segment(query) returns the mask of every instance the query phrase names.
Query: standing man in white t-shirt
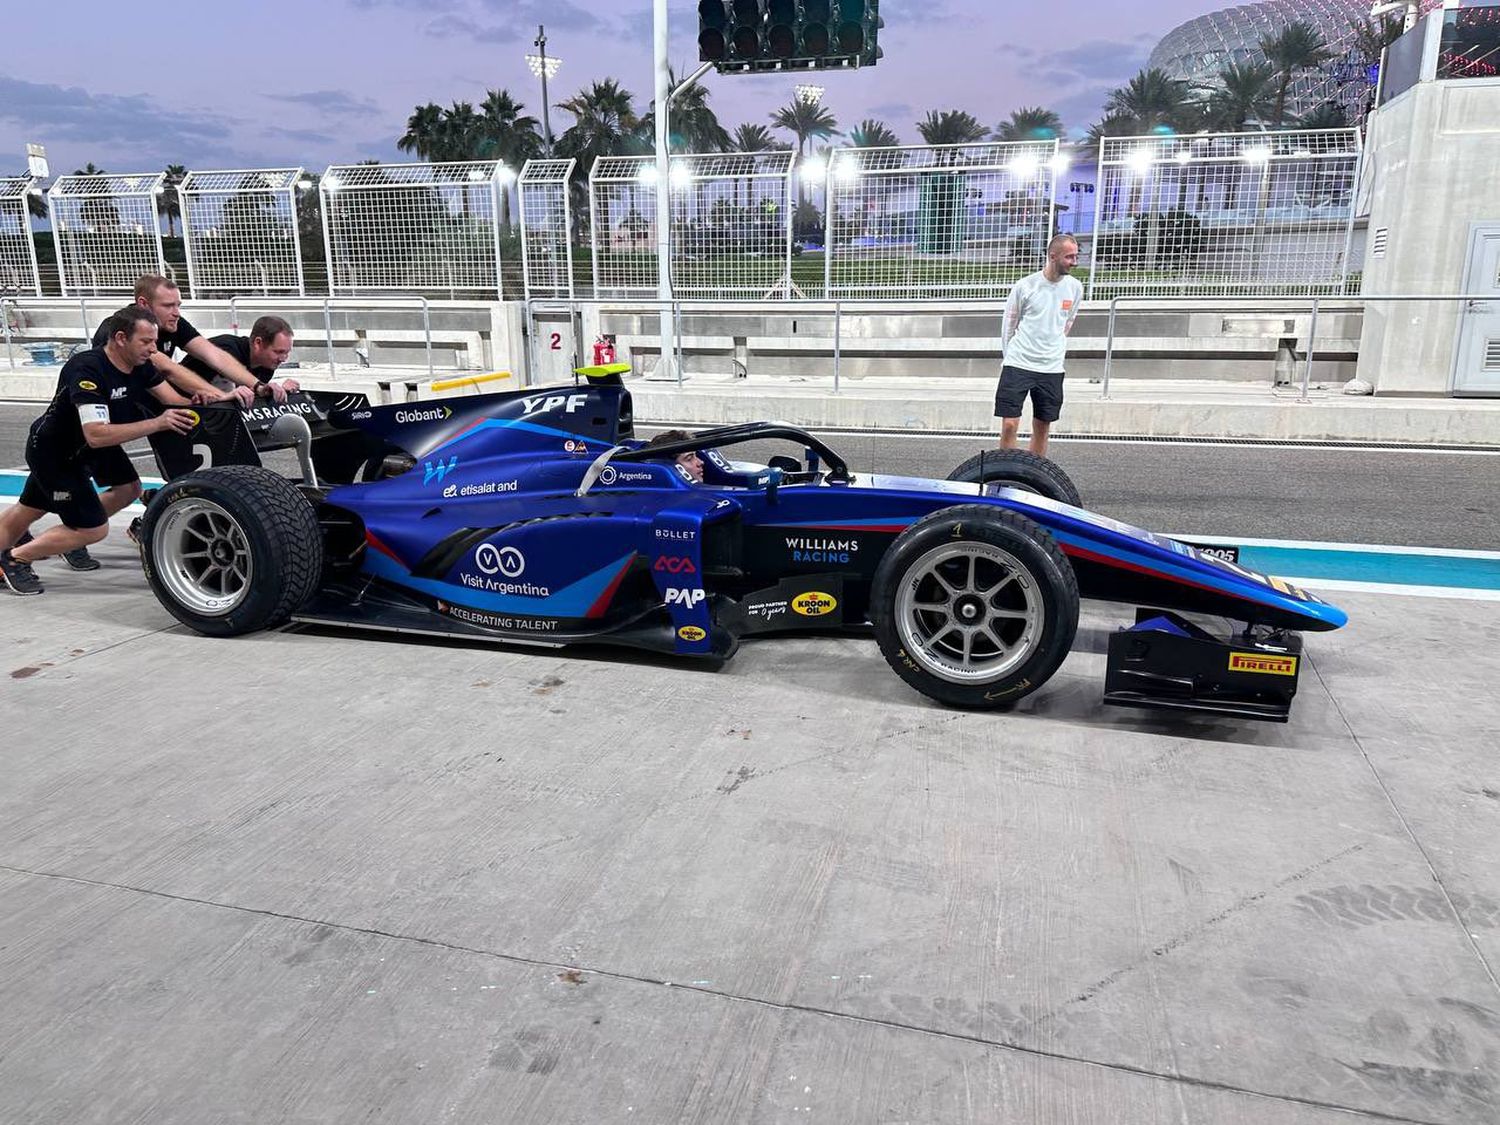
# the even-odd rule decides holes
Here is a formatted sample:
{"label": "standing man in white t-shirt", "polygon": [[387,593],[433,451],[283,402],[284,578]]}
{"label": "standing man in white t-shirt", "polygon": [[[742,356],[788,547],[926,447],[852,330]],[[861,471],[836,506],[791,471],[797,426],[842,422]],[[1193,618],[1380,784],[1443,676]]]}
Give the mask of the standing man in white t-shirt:
{"label": "standing man in white t-shirt", "polygon": [[1028,394],[1032,397],[1033,415],[1030,452],[1045,457],[1050,426],[1060,416],[1063,400],[1064,360],[1067,336],[1077,315],[1082,296],[1082,285],[1070,275],[1078,260],[1078,244],[1072,236],[1060,234],[1050,240],[1045,268],[1018,281],[1010,292],[1002,322],[1002,370],[995,398],[995,415],[1002,419],[1001,448],[1015,448],[1021,412]]}

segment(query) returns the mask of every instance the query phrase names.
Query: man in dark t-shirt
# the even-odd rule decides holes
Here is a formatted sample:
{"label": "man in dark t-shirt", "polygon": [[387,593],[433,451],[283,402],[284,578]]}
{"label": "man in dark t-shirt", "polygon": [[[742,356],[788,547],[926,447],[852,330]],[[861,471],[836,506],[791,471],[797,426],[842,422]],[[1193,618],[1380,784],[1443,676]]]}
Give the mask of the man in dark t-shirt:
{"label": "man in dark t-shirt", "polygon": [[[59,554],[74,555],[106,537],[109,517],[141,495],[140,480],[119,446],[156,432],[188,433],[198,421],[189,401],[169,386],[149,361],[156,348],[157,324],[149,310],[132,305],[106,320],[106,344],[71,357],[63,369],[58,388],[46,410],[31,426],[25,452],[29,473],[18,502],[0,514],[0,583],[18,595],[44,592],[31,566],[37,560]],[[103,449],[120,453],[131,479],[97,494],[91,474],[91,460]],[[155,417],[140,421],[132,396],[147,393],[169,409]],[[30,539],[29,527],[47,511],[56,513],[63,522]],[[94,563],[84,566],[69,558],[75,569],[93,569]]]}
{"label": "man in dark t-shirt", "polygon": [[[272,381],[277,370],[289,357],[293,344],[293,332],[288,322],[280,317],[267,315],[256,319],[249,337],[226,334],[212,337],[210,342],[242,364],[265,387],[275,387]],[[196,357],[190,355],[181,360],[184,366],[221,389],[227,389],[232,385]],[[287,393],[297,392],[301,387],[293,378],[281,380],[280,387]]]}
{"label": "man in dark t-shirt", "polygon": [[[161,275],[145,275],[136,283],[135,303],[153,313],[159,325],[158,349],[149,360],[178,390],[203,402],[237,400],[242,407],[251,405],[261,384],[240,362],[211,343],[181,315],[181,293],[175,282]],[[178,351],[198,359],[210,369],[227,380],[227,389],[217,388],[173,358]],[[272,384],[264,390],[276,401],[284,401],[285,390]],[[102,324],[92,340],[95,346],[101,346],[105,329]]]}

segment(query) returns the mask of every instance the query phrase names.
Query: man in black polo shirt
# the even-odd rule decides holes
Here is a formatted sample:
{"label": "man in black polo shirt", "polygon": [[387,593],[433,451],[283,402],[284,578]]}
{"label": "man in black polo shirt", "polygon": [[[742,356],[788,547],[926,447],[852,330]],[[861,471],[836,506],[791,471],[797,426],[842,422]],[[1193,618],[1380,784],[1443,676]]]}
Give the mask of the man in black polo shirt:
{"label": "man in black polo shirt", "polygon": [[[293,331],[287,321],[280,317],[267,315],[256,319],[248,338],[230,334],[216,335],[209,340],[212,344],[241,363],[264,386],[269,386],[274,397],[278,385],[271,382],[277,370],[289,357],[293,344]],[[189,355],[181,362],[186,367],[223,390],[233,386],[196,357]],[[294,393],[301,388],[295,379],[286,378],[278,386],[286,393]],[[284,401],[284,394],[275,400]]]}
{"label": "man in black polo shirt", "polygon": [[[243,407],[250,406],[262,385],[240,361],[215,346],[181,315],[181,293],[175,282],[161,275],[144,275],[135,285],[135,304],[154,313],[159,326],[158,349],[149,360],[178,390],[203,402],[235,400]],[[178,350],[197,359],[209,369],[225,378],[228,389],[217,388],[173,358]],[[264,391],[277,401],[284,401],[285,390],[268,384]],[[104,343],[104,328],[102,324],[91,342],[97,347]]]}
{"label": "man in black polo shirt", "polygon": [[[159,431],[189,432],[198,421],[189,401],[172,389],[149,361],[156,348],[157,324],[149,310],[132,306],[119,311],[104,322],[106,344],[73,356],[63,368],[57,392],[44,413],[31,426],[25,453],[29,473],[18,502],[0,514],[0,581],[16,594],[39,594],[44,591],[31,566],[38,559],[78,551],[107,537],[109,517],[140,496],[142,485],[120,446]],[[99,495],[91,478],[91,461],[103,451],[117,453],[131,476]],[[169,408],[159,415],[142,421],[132,396],[147,393]],[[33,539],[28,537],[29,527],[47,511],[56,513],[62,522]]]}

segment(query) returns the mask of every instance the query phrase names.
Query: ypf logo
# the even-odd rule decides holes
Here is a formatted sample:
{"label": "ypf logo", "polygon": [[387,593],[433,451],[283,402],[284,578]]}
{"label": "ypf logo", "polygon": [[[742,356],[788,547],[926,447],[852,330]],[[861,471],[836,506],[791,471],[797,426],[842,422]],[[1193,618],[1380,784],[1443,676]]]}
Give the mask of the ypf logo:
{"label": "ypf logo", "polygon": [[513,546],[497,547],[489,543],[484,543],[477,548],[475,554],[475,563],[481,571],[488,575],[502,574],[509,579],[519,577],[525,570],[525,559],[521,552]]}

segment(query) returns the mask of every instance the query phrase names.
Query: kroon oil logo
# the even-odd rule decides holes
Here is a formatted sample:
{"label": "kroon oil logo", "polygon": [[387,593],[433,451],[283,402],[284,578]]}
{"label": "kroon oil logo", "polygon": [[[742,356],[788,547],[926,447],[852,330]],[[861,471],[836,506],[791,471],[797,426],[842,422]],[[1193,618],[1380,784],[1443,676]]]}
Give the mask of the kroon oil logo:
{"label": "kroon oil logo", "polygon": [[699,627],[691,625],[685,625],[677,630],[677,634],[683,641],[695,642],[703,640],[707,635],[705,631]]}
{"label": "kroon oil logo", "polygon": [[1297,657],[1235,652],[1229,655],[1228,671],[1237,672],[1289,676],[1295,676],[1297,672]]}
{"label": "kroon oil logo", "polygon": [[791,608],[797,614],[808,617],[818,617],[823,616],[833,611],[837,605],[836,599],[830,594],[818,591],[810,591],[799,595],[792,599]]}

